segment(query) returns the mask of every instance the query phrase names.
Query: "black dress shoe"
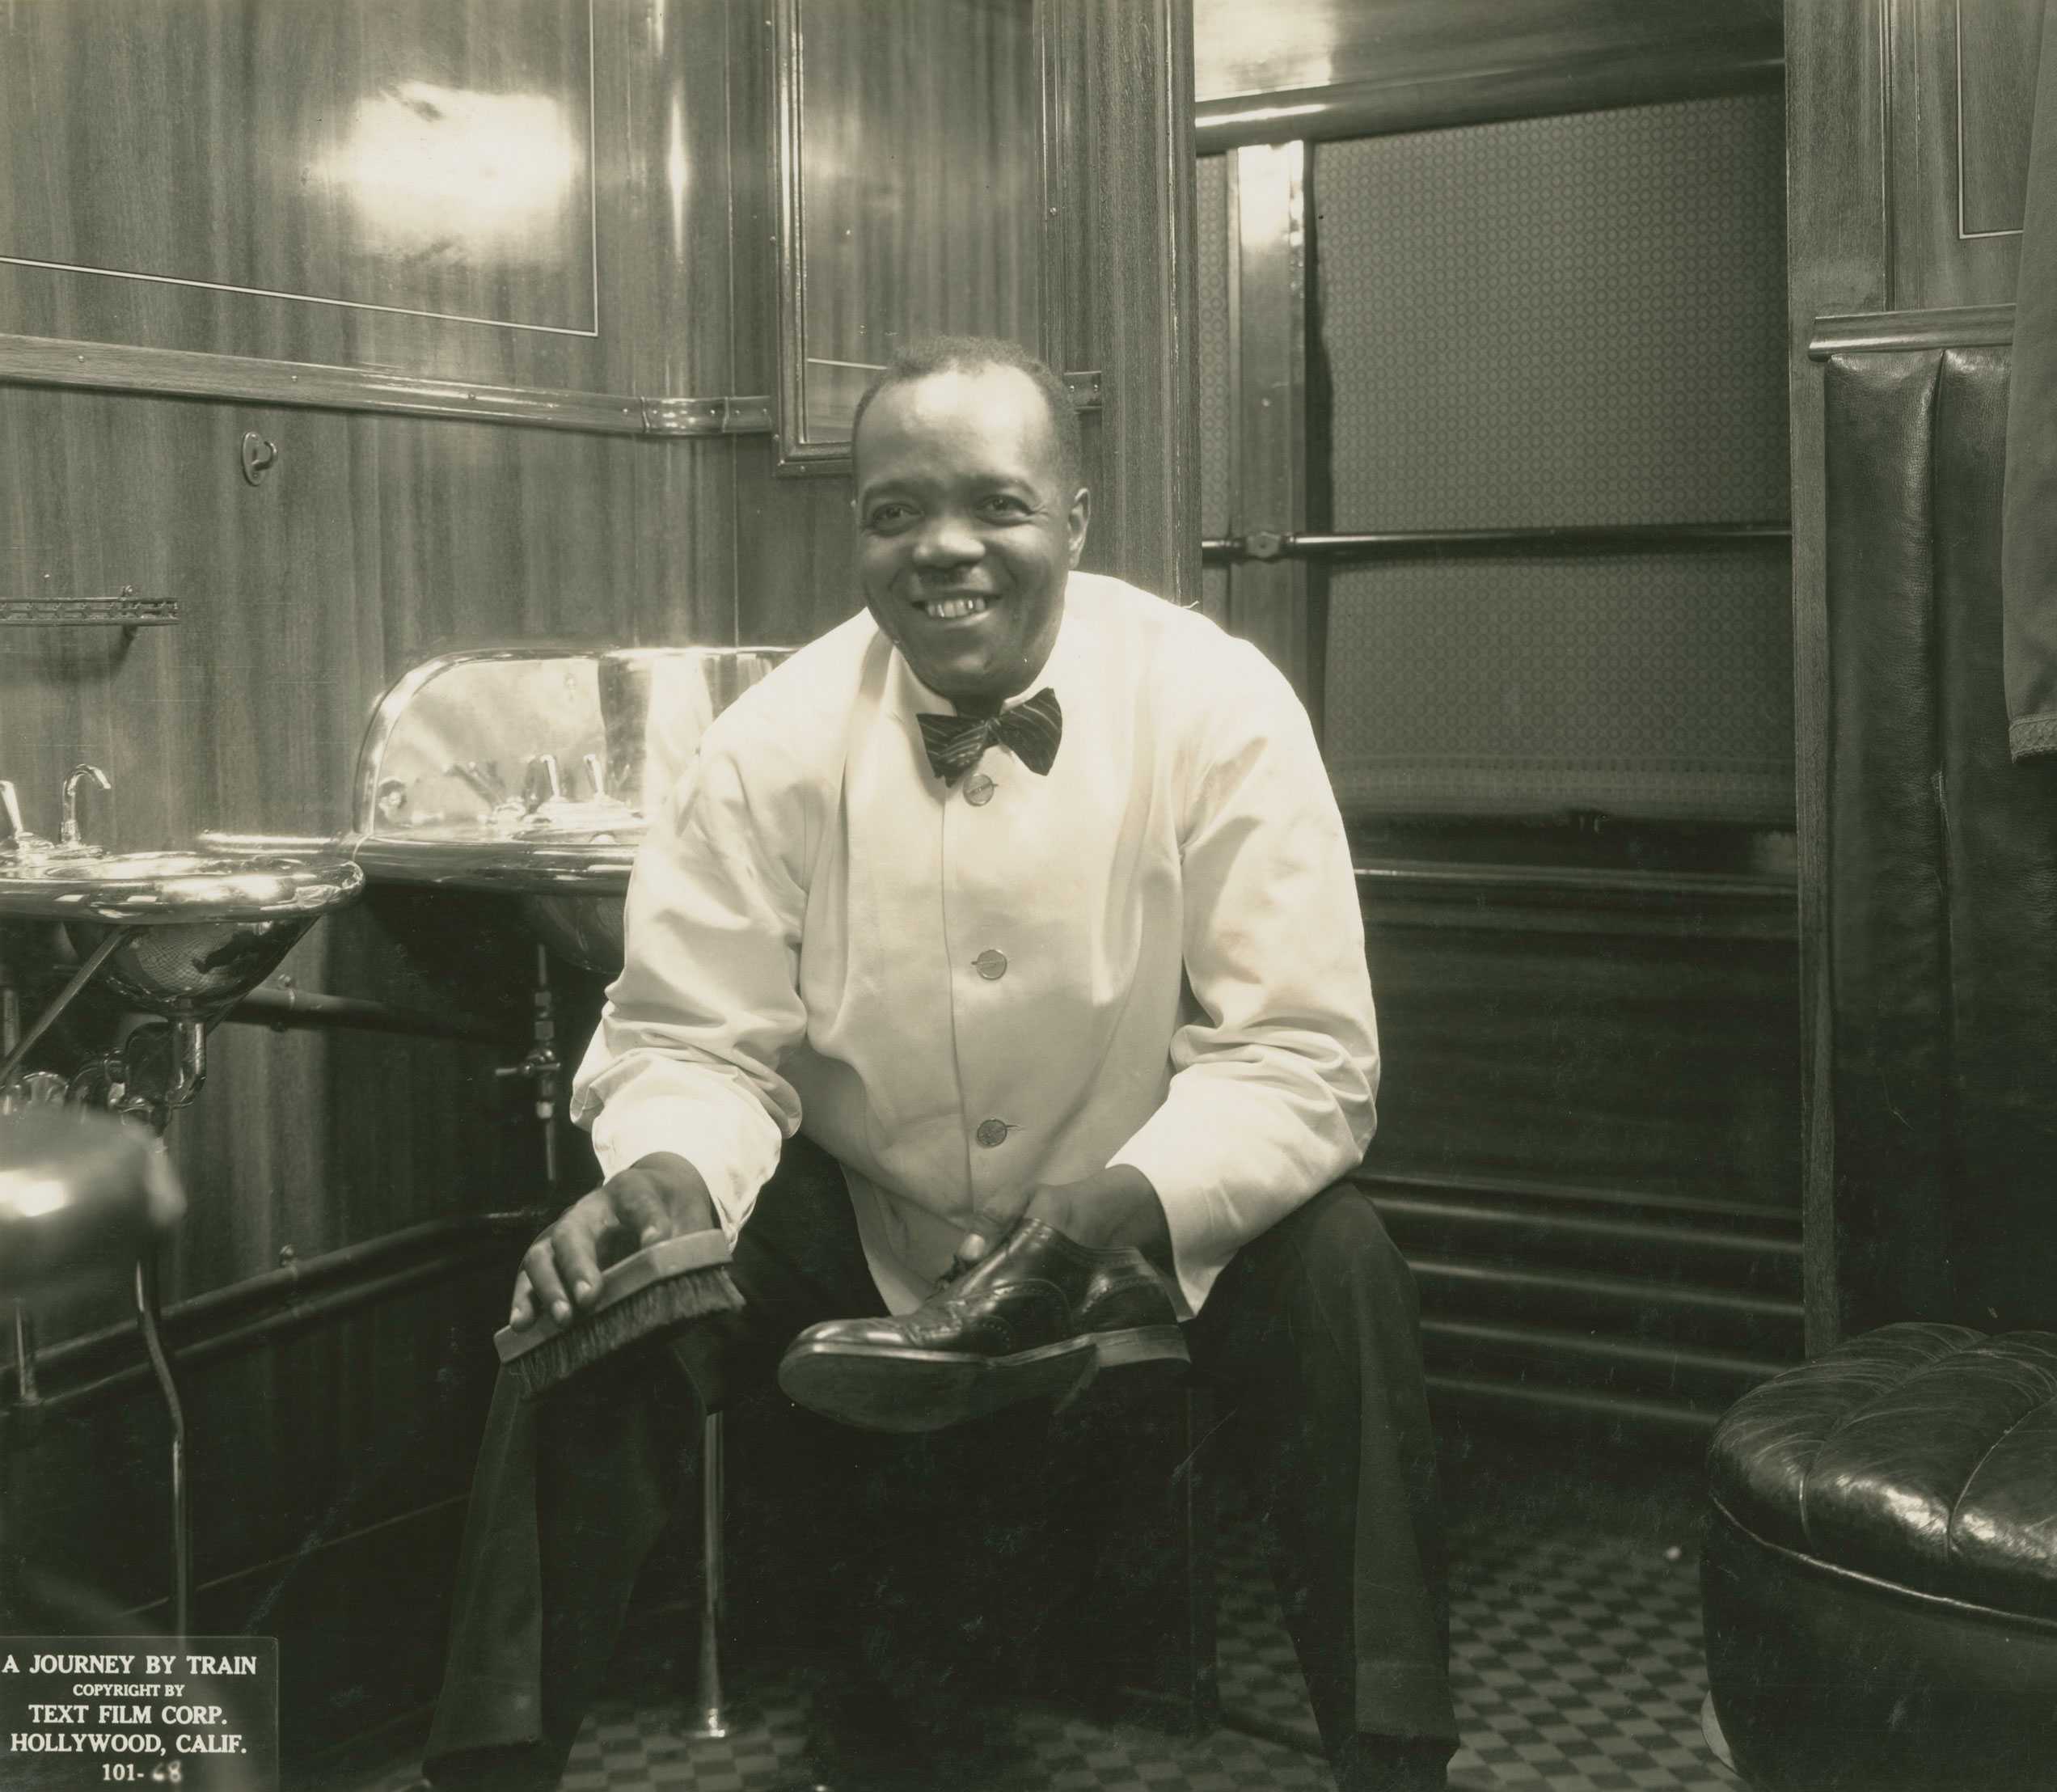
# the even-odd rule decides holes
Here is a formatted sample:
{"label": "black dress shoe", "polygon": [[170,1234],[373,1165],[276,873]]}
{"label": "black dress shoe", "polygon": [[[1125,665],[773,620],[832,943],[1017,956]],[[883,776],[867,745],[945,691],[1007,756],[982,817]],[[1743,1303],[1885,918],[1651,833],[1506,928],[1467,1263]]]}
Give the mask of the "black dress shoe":
{"label": "black dress shoe", "polygon": [[1083,1247],[1041,1220],[1024,1217],[982,1259],[947,1283],[923,1305],[900,1317],[826,1321],[803,1331],[786,1352],[778,1372],[780,1388],[796,1402],[830,1418],[866,1429],[901,1433],[936,1431],[1028,1400],[1050,1398],[1061,1410],[1103,1372],[1121,1370],[1124,1382],[1180,1374],[1189,1358],[1164,1283],[1138,1250]]}

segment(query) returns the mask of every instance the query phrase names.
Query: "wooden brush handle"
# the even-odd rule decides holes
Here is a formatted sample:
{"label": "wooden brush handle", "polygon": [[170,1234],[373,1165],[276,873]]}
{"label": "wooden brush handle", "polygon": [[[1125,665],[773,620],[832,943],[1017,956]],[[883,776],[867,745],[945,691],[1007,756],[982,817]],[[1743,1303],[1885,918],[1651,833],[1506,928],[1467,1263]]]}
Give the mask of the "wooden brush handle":
{"label": "wooden brush handle", "polygon": [[574,1308],[572,1318],[560,1323],[547,1311],[539,1311],[528,1327],[503,1326],[493,1336],[498,1359],[505,1363],[576,1327],[648,1286],[682,1274],[727,1265],[733,1257],[725,1233],[716,1229],[682,1235],[660,1241],[629,1255],[602,1272],[598,1298],[589,1308]]}

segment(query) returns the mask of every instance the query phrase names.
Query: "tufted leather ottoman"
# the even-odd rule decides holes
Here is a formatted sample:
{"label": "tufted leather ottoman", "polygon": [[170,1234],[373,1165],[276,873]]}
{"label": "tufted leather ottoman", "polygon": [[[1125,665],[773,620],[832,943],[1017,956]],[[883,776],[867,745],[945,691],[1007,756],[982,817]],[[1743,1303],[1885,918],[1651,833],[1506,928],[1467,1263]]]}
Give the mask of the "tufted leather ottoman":
{"label": "tufted leather ottoman", "polygon": [[1751,1392],[1725,1415],[1710,1448],[1711,1505],[1701,1570],[1706,1651],[1713,1702],[1739,1773],[1755,1792],[1843,1788],[1855,1792],[2050,1792],[2057,1786],[2057,1333],[2021,1332],[1989,1338],[1962,1325],[1897,1323],[1860,1337]]}

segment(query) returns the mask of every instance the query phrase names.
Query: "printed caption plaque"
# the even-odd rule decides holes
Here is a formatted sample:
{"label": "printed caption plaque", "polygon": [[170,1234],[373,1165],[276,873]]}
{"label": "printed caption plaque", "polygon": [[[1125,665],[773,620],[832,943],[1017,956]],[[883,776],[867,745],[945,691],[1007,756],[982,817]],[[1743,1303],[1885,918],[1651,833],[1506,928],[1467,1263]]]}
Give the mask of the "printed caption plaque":
{"label": "printed caption plaque", "polygon": [[196,1638],[175,1642],[153,1637],[0,1636],[0,1786],[11,1792],[80,1792],[106,1787],[178,1787],[180,1792],[278,1792],[277,1641],[268,1638]]}

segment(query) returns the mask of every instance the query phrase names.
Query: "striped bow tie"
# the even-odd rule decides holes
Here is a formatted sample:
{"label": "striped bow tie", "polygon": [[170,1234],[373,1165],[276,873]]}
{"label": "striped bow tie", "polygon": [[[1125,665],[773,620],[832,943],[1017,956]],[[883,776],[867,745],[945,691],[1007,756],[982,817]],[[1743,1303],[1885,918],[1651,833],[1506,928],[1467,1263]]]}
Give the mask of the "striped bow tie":
{"label": "striped bow tie", "polygon": [[990,717],[917,712],[928,759],[936,776],[948,787],[974,768],[986,750],[995,744],[1007,748],[1026,767],[1040,776],[1047,775],[1058,752],[1062,724],[1062,711],[1055,691],[1047,686],[1023,702]]}

